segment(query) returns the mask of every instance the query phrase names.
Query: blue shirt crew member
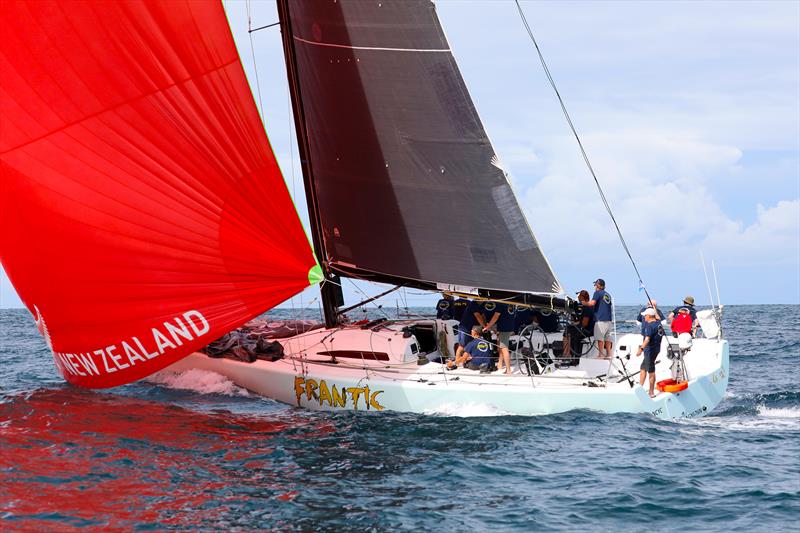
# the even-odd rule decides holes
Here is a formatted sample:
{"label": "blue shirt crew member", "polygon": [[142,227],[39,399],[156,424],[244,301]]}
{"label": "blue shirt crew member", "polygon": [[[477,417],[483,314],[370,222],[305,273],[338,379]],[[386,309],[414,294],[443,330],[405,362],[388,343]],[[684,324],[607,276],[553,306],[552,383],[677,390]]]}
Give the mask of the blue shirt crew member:
{"label": "blue shirt crew member", "polygon": [[458,298],[453,302],[451,306],[453,319],[461,321],[465,310],[469,303],[469,300],[465,298]]}
{"label": "blue shirt crew member", "polygon": [[552,333],[560,331],[559,324],[559,319],[557,314],[553,311],[549,309],[542,309],[533,311],[533,319],[545,333]]}
{"label": "blue shirt crew member", "polygon": [[471,336],[471,330],[476,324],[480,323],[482,328],[485,324],[484,316],[480,313],[482,309],[479,303],[470,300],[464,311],[458,327],[458,346],[456,353],[455,360],[458,361],[463,354],[464,348],[470,340]]}
{"label": "blue shirt crew member", "polygon": [[494,329],[497,320],[494,315],[498,313],[497,305],[502,305],[495,302],[489,301],[485,301],[480,304],[480,312],[483,318],[483,322],[480,323],[485,330]]}
{"label": "blue shirt crew member", "polygon": [[517,307],[512,304],[507,304],[499,303],[497,306],[497,310],[500,314],[496,323],[498,332],[507,333],[512,334],[514,330],[516,319]]}
{"label": "blue shirt crew member", "polygon": [[650,397],[654,397],[655,379],[655,361],[660,352],[661,344],[664,333],[660,323],[656,317],[657,313],[654,308],[648,308],[643,314],[645,322],[642,328],[643,343],[639,348],[637,352],[637,356],[644,354],[644,359],[640,368],[640,385],[643,386],[645,381],[646,375],[649,374],[649,393]]}
{"label": "blue shirt crew member", "polygon": [[660,321],[666,319],[666,315],[657,307],[657,300],[651,299],[647,305],[641,308],[637,316],[637,320],[642,326],[645,322],[643,315],[647,308],[654,308],[657,313],[656,319]]}
{"label": "blue shirt crew member", "polygon": [[531,324],[533,320],[534,313],[534,309],[528,307],[524,308],[518,307],[515,316],[515,320],[514,331],[518,333],[527,326]]}
{"label": "blue shirt crew member", "polygon": [[493,313],[491,319],[487,325],[487,329],[497,329],[497,335],[498,354],[499,358],[498,369],[507,373],[511,373],[510,356],[509,347],[510,337],[514,330],[515,319],[516,315],[516,306],[503,303],[488,302],[486,304],[492,304]]}
{"label": "blue shirt crew member", "polygon": [[453,318],[453,306],[454,300],[453,296],[442,293],[443,298],[438,301],[436,305],[436,312],[437,310],[436,318],[442,320],[449,320]]}
{"label": "blue shirt crew member", "polygon": [[[478,323],[478,320],[475,315],[481,311],[480,304],[474,301],[470,301],[465,309],[459,324],[459,344],[464,347],[468,341],[472,327]],[[461,342],[462,338],[462,334],[464,335],[463,339],[465,342]]]}
{"label": "blue shirt crew member", "polygon": [[578,300],[580,304],[579,311],[577,314],[577,322],[568,325],[565,331],[563,347],[565,360],[570,364],[578,364],[580,356],[582,355],[582,347],[584,339],[589,339],[592,335],[595,322],[593,308],[587,305],[590,300],[589,293],[585,290],[578,292]]}
{"label": "blue shirt crew member", "polygon": [[694,306],[694,298],[691,296],[687,296],[684,300],[682,305],[678,306],[671,312],[668,318],[671,321],[673,317],[679,314],[681,309],[686,309],[691,317],[693,324],[696,322],[697,318],[696,310]]}
{"label": "blue shirt crew member", "polygon": [[581,320],[581,324],[586,324],[584,328],[588,333],[589,335],[593,334],[595,324],[596,320],[593,308],[588,306],[583,305],[581,308],[580,318]]}
{"label": "blue shirt crew member", "polygon": [[605,291],[605,281],[599,277],[594,283],[595,291],[591,301],[585,304],[593,308],[595,317],[594,336],[597,343],[598,353],[598,357],[604,359],[610,359],[612,355],[612,319],[613,315],[612,304],[612,299],[609,293]]}
{"label": "blue shirt crew member", "polygon": [[[475,346],[479,341],[483,343],[477,351],[488,350],[489,356],[491,352],[490,343],[480,336],[483,329],[481,325],[475,324],[471,329],[464,345],[459,346],[455,359],[447,362],[447,369],[452,370],[459,366],[463,366],[467,367],[467,362],[469,362],[473,356],[468,350],[472,350],[479,358],[482,354],[475,352]],[[479,369],[480,365],[474,368]],[[488,364],[486,368],[488,371]]]}
{"label": "blue shirt crew member", "polygon": [[491,356],[492,354],[489,342],[481,338],[475,338],[465,347],[465,353],[469,354],[468,359],[464,364],[465,368],[473,370],[488,370],[491,360]]}

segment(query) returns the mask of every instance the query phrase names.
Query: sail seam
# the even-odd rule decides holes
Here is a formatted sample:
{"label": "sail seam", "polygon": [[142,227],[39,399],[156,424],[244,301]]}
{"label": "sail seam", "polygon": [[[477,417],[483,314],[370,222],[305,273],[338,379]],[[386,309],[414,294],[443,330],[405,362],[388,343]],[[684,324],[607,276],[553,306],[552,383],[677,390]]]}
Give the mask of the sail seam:
{"label": "sail seam", "polygon": [[52,135],[68,129],[104,114],[135,102],[155,95],[218,71],[223,70],[239,61],[238,53],[236,59],[231,60],[212,69],[207,70],[165,86],[159,87],[154,90],[146,92],[95,112],[87,115],[79,119],[47,132],[41,135],[2,151],[0,151],[0,156],[4,156],[19,149],[30,145],[47,138]]}
{"label": "sail seam", "polygon": [[421,49],[403,48],[381,47],[376,47],[356,46],[328,43],[310,41],[293,35],[294,40],[308,44],[319,46],[336,48],[340,48],[358,50],[392,51],[413,52],[441,52],[450,53],[451,49]]}

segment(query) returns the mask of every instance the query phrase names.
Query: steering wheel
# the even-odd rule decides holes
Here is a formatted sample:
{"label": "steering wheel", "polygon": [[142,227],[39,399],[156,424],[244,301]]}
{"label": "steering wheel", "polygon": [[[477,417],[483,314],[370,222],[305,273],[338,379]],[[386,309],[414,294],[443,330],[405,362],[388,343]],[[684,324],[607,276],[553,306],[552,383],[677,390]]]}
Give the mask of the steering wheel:
{"label": "steering wheel", "polygon": [[[554,362],[549,353],[549,344],[546,333],[537,324],[532,324],[527,326],[520,332],[519,336],[527,340],[530,351],[530,356],[526,356],[517,350],[518,361],[521,358],[525,360],[525,367],[529,375],[532,371],[536,374],[541,373],[546,367]],[[534,345],[533,334],[536,331],[542,332],[543,340],[541,344]],[[536,365],[536,370],[533,369],[532,365]]]}

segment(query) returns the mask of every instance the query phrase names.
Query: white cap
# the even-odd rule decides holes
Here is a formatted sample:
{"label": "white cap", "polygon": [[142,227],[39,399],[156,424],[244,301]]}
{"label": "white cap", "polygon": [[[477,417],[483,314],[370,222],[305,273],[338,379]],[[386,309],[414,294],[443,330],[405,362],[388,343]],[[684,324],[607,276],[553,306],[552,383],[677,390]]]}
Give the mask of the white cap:
{"label": "white cap", "polygon": [[644,317],[645,316],[650,316],[654,317],[657,316],[657,313],[655,309],[653,308],[648,308],[642,313]]}

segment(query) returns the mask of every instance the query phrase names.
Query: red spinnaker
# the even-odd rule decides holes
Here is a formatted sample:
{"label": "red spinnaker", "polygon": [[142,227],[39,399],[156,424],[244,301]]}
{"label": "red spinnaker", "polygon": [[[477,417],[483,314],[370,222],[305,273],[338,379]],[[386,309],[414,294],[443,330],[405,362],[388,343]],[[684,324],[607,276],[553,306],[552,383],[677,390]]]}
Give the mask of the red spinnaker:
{"label": "red spinnaker", "polygon": [[127,2],[4,1],[0,3],[0,245],[1,263],[53,350],[56,364],[69,382],[90,387],[110,387],[142,378],[172,363],[315,282],[316,263],[263,128],[220,2],[207,1]]}

